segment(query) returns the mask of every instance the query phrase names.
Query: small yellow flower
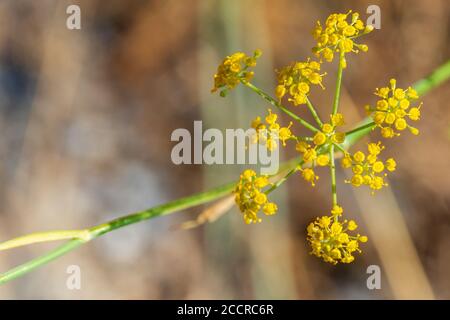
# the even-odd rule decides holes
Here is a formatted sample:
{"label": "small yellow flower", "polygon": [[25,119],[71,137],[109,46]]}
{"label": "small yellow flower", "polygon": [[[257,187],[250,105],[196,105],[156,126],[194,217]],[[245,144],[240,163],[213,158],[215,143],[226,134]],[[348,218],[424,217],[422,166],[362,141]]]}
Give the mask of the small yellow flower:
{"label": "small yellow flower", "polygon": [[356,164],[352,167],[352,169],[353,173],[357,175],[361,175],[364,171],[364,169],[362,165]]}
{"label": "small yellow flower", "polygon": [[314,145],[315,144],[319,146],[323,144],[327,141],[327,136],[322,132],[317,132],[313,138]]}
{"label": "small yellow flower", "polygon": [[270,125],[272,125],[276,123],[278,115],[274,113],[273,114],[271,109],[268,109],[269,113],[265,118],[266,123]]}
{"label": "small yellow flower", "polygon": [[331,211],[332,215],[335,216],[341,216],[343,212],[343,208],[341,206],[335,205]]}
{"label": "small yellow flower", "polygon": [[301,173],[303,178],[308,182],[310,182],[312,186],[315,186],[315,181],[319,179],[319,178],[315,173],[313,169],[309,168],[303,168],[305,169],[301,169]]}
{"label": "small yellow flower", "polygon": [[274,203],[266,203],[263,208],[263,212],[267,215],[271,215],[275,214],[278,209],[277,205]]}
{"label": "small yellow flower", "polygon": [[377,161],[372,165],[372,169],[375,173],[379,173],[383,171],[384,170],[384,166],[383,162],[379,161]]}
{"label": "small yellow flower", "polygon": [[322,132],[326,133],[324,134],[329,134],[333,132],[334,128],[331,124],[327,123],[326,123],[324,124],[323,124],[322,128]]}
{"label": "small yellow flower", "polygon": [[359,236],[358,239],[360,242],[365,243],[368,241],[368,237],[366,236]]}
{"label": "small yellow flower", "polygon": [[261,176],[254,179],[254,184],[256,188],[261,189],[265,187],[269,184],[269,181],[267,177],[265,176]]}
{"label": "small yellow flower", "polygon": [[359,174],[355,174],[352,178],[351,181],[350,181],[353,186],[357,187],[361,186],[364,182],[364,181],[363,177]]}
{"label": "small yellow flower", "polygon": [[381,152],[384,147],[382,145],[381,147],[381,142],[377,142],[379,143],[370,143],[368,144],[368,148],[369,154],[377,156]]}
{"label": "small yellow flower", "polygon": [[414,107],[409,110],[409,114],[408,115],[410,119],[414,121],[418,121],[420,118],[420,107]]}
{"label": "small yellow flower", "polygon": [[297,151],[302,153],[306,152],[306,150],[311,146],[305,141],[298,141],[296,145],[296,149]]}
{"label": "small yellow flower", "polygon": [[308,148],[303,154],[303,159],[305,163],[311,162],[317,159],[317,153],[315,149],[313,148]]}
{"label": "small yellow flower", "polygon": [[335,127],[337,126],[341,126],[345,124],[345,122],[343,114],[339,113],[337,113],[331,116],[331,122]]}
{"label": "small yellow flower", "polygon": [[348,230],[353,231],[353,230],[357,229],[357,225],[354,220],[350,220],[348,223]]}
{"label": "small yellow flower", "polygon": [[326,166],[328,165],[330,160],[328,155],[322,154],[317,157],[316,161],[319,166]]}
{"label": "small yellow flower", "polygon": [[396,170],[396,163],[394,159],[392,158],[390,158],[386,160],[386,169],[391,172]]}
{"label": "small yellow flower", "polygon": [[258,205],[262,205],[266,203],[267,201],[267,196],[263,193],[256,193],[256,195],[254,197],[254,202],[258,204]]}
{"label": "small yellow flower", "polygon": [[357,152],[353,155],[353,159],[354,161],[359,163],[363,162],[365,158],[365,154],[363,152],[359,151]]}
{"label": "small yellow flower", "polygon": [[336,143],[343,143],[345,140],[345,133],[341,132],[336,132],[332,137],[332,141]]}
{"label": "small yellow flower", "polygon": [[350,168],[352,165],[352,158],[349,154],[345,154],[341,162],[342,167],[345,168]]}

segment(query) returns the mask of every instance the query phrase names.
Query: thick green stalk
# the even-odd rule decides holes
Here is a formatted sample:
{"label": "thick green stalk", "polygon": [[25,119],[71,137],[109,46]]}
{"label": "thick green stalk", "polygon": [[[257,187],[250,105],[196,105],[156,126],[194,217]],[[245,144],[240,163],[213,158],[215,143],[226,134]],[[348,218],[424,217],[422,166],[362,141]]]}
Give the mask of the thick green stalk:
{"label": "thick green stalk", "polygon": [[[226,185],[180,199],[140,212],[122,217],[89,229],[87,229],[94,238],[119,228],[148,219],[176,212],[218,199],[228,194],[233,190],[235,183],[231,183]],[[87,241],[80,238],[76,238],[43,255],[16,267],[0,275],[0,284],[3,284],[18,277],[22,276],[43,265],[75,249]],[[424,95],[445,81],[450,78],[450,61],[449,61],[437,69],[428,77],[416,83],[413,87],[417,90],[420,95]],[[371,130],[370,126],[365,126],[372,121],[368,117],[360,127],[347,133],[344,145],[347,148],[357,142],[363,136],[368,134]],[[296,163],[298,159],[289,160],[289,165]]]}
{"label": "thick green stalk", "polygon": [[263,98],[274,106],[278,108],[282,111],[287,114],[292,118],[297,121],[305,127],[314,132],[318,132],[319,130],[311,124],[294,113],[292,112],[282,105],[268,94],[262,90],[255,86],[249,82],[245,81],[242,83],[251,89]]}

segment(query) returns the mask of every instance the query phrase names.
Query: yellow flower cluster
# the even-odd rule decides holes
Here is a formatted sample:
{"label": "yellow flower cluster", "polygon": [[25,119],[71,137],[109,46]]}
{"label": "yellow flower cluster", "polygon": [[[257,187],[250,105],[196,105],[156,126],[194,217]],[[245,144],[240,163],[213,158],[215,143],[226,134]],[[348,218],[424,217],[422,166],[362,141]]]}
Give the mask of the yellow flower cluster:
{"label": "yellow flower cluster", "polygon": [[[345,139],[345,133],[336,131],[337,127],[344,125],[344,116],[340,113],[338,113],[330,116],[331,120],[330,123],[324,123],[322,126],[321,131],[317,132],[312,139],[313,144],[309,144],[307,141],[301,140],[296,144],[296,150],[302,154],[304,163],[321,166],[328,166],[330,161],[328,154],[319,154],[318,149],[322,147],[326,149],[333,143],[343,143]],[[314,186],[315,182],[318,178],[313,169],[311,168],[304,169],[300,169],[303,178]]]}
{"label": "yellow flower cluster", "polygon": [[341,163],[343,168],[351,168],[353,173],[352,179],[344,181],[347,183],[351,183],[353,186],[358,187],[362,185],[368,185],[373,191],[381,189],[383,186],[387,186],[387,184],[384,180],[384,176],[386,176],[385,170],[392,172],[396,170],[396,161],[392,158],[387,159],[384,163],[378,159],[378,156],[384,148],[379,141],[378,143],[368,143],[368,153],[367,155],[361,151],[356,152],[353,155],[347,154],[343,158]]}
{"label": "yellow flower cluster", "polygon": [[368,241],[368,237],[357,234],[353,236],[347,232],[357,230],[357,224],[354,220],[340,222],[336,217],[342,214],[343,210],[340,206],[335,206],[332,211],[332,216],[323,216],[310,223],[307,228],[307,239],[312,248],[311,254],[323,259],[324,261],[335,265],[340,262],[343,263],[351,263],[354,259],[353,252],[362,252],[359,248],[359,242],[364,243]]}
{"label": "yellow flower cluster", "polygon": [[249,81],[254,75],[253,71],[249,71],[249,68],[256,66],[256,60],[261,56],[262,52],[259,50],[255,50],[253,56],[248,56],[244,53],[238,52],[226,57],[222,63],[218,67],[217,72],[214,76],[214,86],[211,92],[216,92],[217,90],[221,90],[220,95],[225,97],[227,90],[232,89],[243,80]]}
{"label": "yellow flower cluster", "polygon": [[288,93],[290,97],[288,100],[292,102],[295,106],[303,104],[306,104],[311,85],[320,85],[323,89],[322,78],[325,74],[320,74],[319,72],[322,65],[318,62],[309,60],[305,62],[295,62],[290,65],[285,67],[278,72],[278,85],[275,90],[275,94],[280,100]]}
{"label": "yellow flower cluster", "polygon": [[[264,144],[268,150],[275,151],[280,141],[284,147],[289,139],[296,142],[296,150],[301,154],[302,160],[283,177],[273,184],[269,183],[268,176],[259,176],[252,170],[244,170],[234,190],[235,200],[241,211],[246,223],[261,222],[260,214],[271,215],[277,212],[277,204],[268,201],[268,195],[286,181],[288,177],[297,172],[313,187],[319,178],[315,171],[316,167],[329,167],[331,184],[332,214],[316,218],[307,228],[307,238],[312,248],[312,254],[331,264],[350,263],[355,260],[354,253],[360,251],[360,244],[368,241],[367,237],[355,233],[357,226],[356,221],[343,219],[343,208],[338,205],[334,151],[339,150],[343,152],[342,167],[352,169],[352,178],[344,181],[356,187],[367,185],[373,193],[387,185],[386,178],[388,172],[396,171],[396,163],[394,159],[380,160],[380,154],[384,148],[380,143],[368,143],[366,152],[358,151],[351,154],[343,148],[347,133],[341,130],[345,122],[343,114],[338,112],[343,69],[346,65],[347,53],[355,53],[368,51],[367,45],[359,43],[358,38],[373,31],[373,26],[365,25],[358,14],[350,11],[345,14],[331,14],[322,25],[319,20],[313,32],[317,44],[312,51],[321,59],[317,61],[309,59],[302,62],[294,62],[277,72],[277,84],[274,98],[248,81],[254,76],[251,70],[261,53],[257,50],[252,58],[239,52],[227,57],[219,67],[214,79],[213,92],[219,90],[223,96],[240,82],[271,104],[283,111],[313,133],[307,136],[297,136],[291,132],[292,122],[283,127],[278,120],[278,116],[269,109],[266,117],[256,117],[251,125],[255,132],[251,142]],[[419,97],[417,92],[412,88],[402,89],[396,87],[396,80],[392,79],[389,87],[377,88],[375,93],[379,98],[374,107],[366,105],[366,109],[374,123],[362,125],[348,132],[349,136],[355,134],[357,137],[371,128],[380,127],[383,138],[391,138],[408,128],[415,136],[420,131],[408,124],[407,120],[416,121],[420,119],[421,104],[414,103]],[[337,54],[339,61],[335,97],[332,109],[332,113],[327,121],[323,121],[309,98],[310,91],[314,85],[324,88],[322,83],[325,73],[321,73],[322,61],[332,62]],[[281,101],[285,97],[296,106],[306,104],[315,121],[314,125],[285,107]]]}
{"label": "yellow flower cluster", "polygon": [[267,176],[257,176],[254,170],[247,169],[240,175],[240,179],[234,191],[235,201],[243,215],[244,220],[247,224],[261,222],[261,220],[258,216],[258,213],[261,209],[265,215],[271,215],[275,214],[277,210],[277,206],[275,203],[269,202],[266,194],[261,190],[270,184]]}
{"label": "yellow flower cluster", "polygon": [[316,26],[313,30],[312,34],[317,41],[317,46],[313,48],[313,51],[317,56],[322,57],[329,62],[333,60],[335,51],[341,53],[342,58],[340,62],[345,69],[346,65],[346,62],[343,56],[345,53],[354,52],[358,54],[359,50],[366,52],[368,49],[367,45],[363,44],[358,44],[354,42],[355,39],[372,31],[374,26],[364,24],[362,20],[359,19],[359,14],[355,12],[350,15],[351,11],[346,14],[332,14],[327,18],[324,27],[318,20]]}
{"label": "yellow flower cluster", "polygon": [[256,130],[256,134],[252,142],[257,143],[265,144],[268,150],[271,151],[275,150],[278,146],[277,141],[281,140],[283,146],[286,146],[286,140],[294,137],[290,129],[292,125],[291,121],[287,127],[282,127],[277,121],[278,115],[274,113],[273,114],[271,109],[268,109],[268,114],[265,118],[265,122],[263,122],[259,116],[254,119],[251,124],[252,128]]}
{"label": "yellow flower cluster", "polygon": [[413,107],[411,104],[419,98],[417,91],[410,87],[405,90],[396,87],[396,79],[390,79],[390,87],[377,88],[375,94],[381,98],[377,102],[375,107],[366,106],[366,110],[376,124],[381,130],[381,135],[385,138],[391,138],[400,135],[397,131],[402,131],[408,128],[411,133],[415,135],[419,135],[419,130],[416,128],[409,125],[406,120],[406,117],[413,121],[418,121],[420,118],[420,109],[422,104]]}

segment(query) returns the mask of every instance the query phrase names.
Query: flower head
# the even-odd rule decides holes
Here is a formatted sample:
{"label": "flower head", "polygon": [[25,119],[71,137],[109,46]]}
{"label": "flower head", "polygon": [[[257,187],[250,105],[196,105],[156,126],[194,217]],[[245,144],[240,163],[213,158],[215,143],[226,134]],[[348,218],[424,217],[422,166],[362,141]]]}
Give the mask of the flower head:
{"label": "flower head", "polygon": [[261,222],[261,220],[258,216],[258,213],[261,209],[265,215],[272,215],[276,213],[277,209],[277,205],[269,201],[266,194],[261,190],[270,184],[266,175],[258,176],[253,170],[247,169],[240,175],[240,179],[234,191],[236,204],[238,205],[240,210],[243,214],[244,220],[247,224]]}
{"label": "flower head", "polygon": [[322,78],[325,74],[321,74],[319,73],[321,65],[318,61],[310,61],[309,59],[305,62],[295,62],[290,65],[285,67],[278,72],[278,85],[275,90],[275,94],[280,100],[287,94],[290,96],[288,100],[292,102],[295,106],[303,104],[306,104],[311,85],[320,85],[323,89]]}
{"label": "flower head", "polygon": [[[358,53],[360,51],[366,52],[368,49],[367,45],[355,43],[355,40],[361,36],[367,34],[373,30],[373,26],[364,24],[362,20],[359,19],[359,14],[349,12],[345,14],[331,14],[326,20],[324,26],[318,21],[312,33],[317,42],[317,46],[312,49],[319,57],[323,57],[326,61],[330,62],[334,59],[334,55],[337,51],[343,55],[350,52]],[[346,67],[345,56],[340,62],[344,68]]]}
{"label": "flower head", "polygon": [[[354,259],[354,252],[360,252],[359,243],[367,242],[367,237],[358,234],[352,235],[347,232],[356,230],[358,226],[354,220],[340,222],[339,220],[332,218],[337,215],[333,214],[332,216],[323,216],[310,223],[307,228],[307,239],[312,248],[311,254],[323,259],[324,261],[332,264],[343,263],[351,263]],[[342,213],[342,208],[339,207],[338,212]],[[332,212],[336,212],[336,208],[334,208]]]}
{"label": "flower head", "polygon": [[410,87],[406,89],[396,88],[396,79],[390,79],[390,87],[377,88],[375,94],[380,97],[375,106],[366,105],[366,110],[376,124],[381,130],[381,135],[385,138],[391,138],[400,135],[400,131],[407,129],[413,134],[416,135],[420,132],[418,129],[409,125],[407,121],[408,117],[410,121],[418,121],[420,118],[420,113],[421,103],[417,106],[413,106],[415,100],[419,98],[417,91]]}
{"label": "flower head", "polygon": [[303,154],[303,159],[305,163],[314,162],[312,163],[321,166],[327,166],[329,163],[329,159],[328,155],[318,155],[318,147],[325,147],[326,150],[329,145],[336,143],[343,143],[345,139],[345,133],[336,130],[338,126],[342,126],[344,123],[344,118],[342,114],[338,113],[330,116],[331,123],[324,123],[322,126],[321,131],[316,132],[312,139],[313,144],[310,144],[305,141],[300,141],[297,143],[296,150]]}
{"label": "flower head", "polygon": [[260,50],[256,50],[252,56],[248,56],[244,53],[238,52],[226,57],[223,61],[218,67],[216,74],[214,76],[214,86],[211,92],[216,92],[217,90],[221,90],[221,96],[225,96],[228,90],[233,89],[240,81],[244,80],[249,81],[253,76],[253,72],[249,70],[252,67],[256,66],[256,61],[262,54]]}
{"label": "flower head", "polygon": [[379,160],[378,156],[384,148],[379,141],[378,143],[368,143],[368,152],[366,155],[363,151],[358,151],[352,155],[346,154],[342,160],[342,168],[352,168],[353,175],[351,179],[344,182],[349,183],[356,187],[366,185],[370,187],[372,191],[378,190],[387,185],[383,178],[387,175],[385,171],[395,171],[396,167],[396,163],[393,158],[389,158],[384,162]]}

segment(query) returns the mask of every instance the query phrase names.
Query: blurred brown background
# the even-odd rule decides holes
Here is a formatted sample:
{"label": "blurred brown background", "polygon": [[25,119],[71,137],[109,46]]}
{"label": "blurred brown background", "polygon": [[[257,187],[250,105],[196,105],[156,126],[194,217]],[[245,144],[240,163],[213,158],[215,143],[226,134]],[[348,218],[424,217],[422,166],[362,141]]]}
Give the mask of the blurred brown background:
{"label": "blurred brown background", "polygon": [[[306,59],[314,43],[310,32],[317,19],[323,20],[332,12],[359,11],[365,21],[367,5],[375,4],[381,7],[381,29],[364,38],[369,47],[369,53],[350,56],[344,78],[342,109],[350,124],[364,118],[363,105],[375,102],[373,91],[395,77],[404,88],[449,59],[450,7],[448,0],[419,1],[215,0],[99,1],[5,0],[0,2],[0,241],[34,231],[83,228],[232,180],[243,167],[235,166],[173,165],[170,159],[171,148],[170,133],[177,128],[192,129],[194,120],[203,120],[204,127],[226,128],[247,127],[251,118],[264,113],[265,103],[241,87],[224,99],[209,93],[216,66],[226,54],[241,50],[249,53],[260,47],[264,53],[257,68],[255,83],[271,92],[274,84],[273,70],[293,61]],[[305,232],[306,225],[316,216],[326,214],[330,206],[329,182],[326,171],[314,190],[297,175],[275,193],[281,211],[258,225],[246,226],[235,209],[214,224],[187,231],[172,228],[202,212],[200,208],[128,227],[109,234],[21,278],[0,287],[0,299],[91,299],[191,299],[195,298],[360,299],[450,298],[450,246],[449,113],[450,87],[447,83],[423,98],[423,117],[419,124],[421,135],[417,137],[406,134],[387,142],[385,154],[397,158],[398,170],[390,176],[390,186],[371,198],[367,190],[356,191],[343,183],[344,173],[339,171],[339,196],[348,216],[358,220],[362,231],[370,237],[363,252],[352,265],[331,266],[309,255]],[[56,244],[32,246],[0,254],[0,272],[45,252]],[[312,98],[325,117],[330,107],[336,65],[327,64],[325,86],[330,90],[313,92]],[[66,8],[70,3],[81,6],[82,30],[66,29]],[[82,289],[70,291],[66,288],[67,266],[79,265],[82,273]],[[380,265],[382,272],[382,290],[368,290],[366,268],[370,265]]]}

